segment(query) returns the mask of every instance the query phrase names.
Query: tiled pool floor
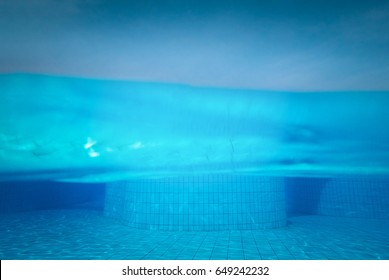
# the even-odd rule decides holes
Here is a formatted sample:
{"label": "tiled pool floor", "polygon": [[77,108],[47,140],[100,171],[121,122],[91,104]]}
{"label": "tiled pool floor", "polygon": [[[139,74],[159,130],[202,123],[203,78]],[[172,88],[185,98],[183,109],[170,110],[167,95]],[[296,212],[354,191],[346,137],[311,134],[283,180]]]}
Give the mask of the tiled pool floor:
{"label": "tiled pool floor", "polygon": [[284,228],[249,231],[189,232],[148,231],[131,228],[111,219],[106,218],[99,212],[80,210],[52,210],[14,214],[0,215],[0,259],[161,259],[215,259],[219,260],[228,259],[299,259],[389,259],[389,221],[383,220],[362,220],[358,219],[315,216],[297,216],[288,218],[288,226]]}

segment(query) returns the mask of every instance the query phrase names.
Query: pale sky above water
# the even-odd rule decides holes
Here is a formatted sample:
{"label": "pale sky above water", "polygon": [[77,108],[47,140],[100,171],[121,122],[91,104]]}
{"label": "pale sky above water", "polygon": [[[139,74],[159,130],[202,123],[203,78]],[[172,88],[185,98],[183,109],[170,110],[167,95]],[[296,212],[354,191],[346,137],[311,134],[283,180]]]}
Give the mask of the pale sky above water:
{"label": "pale sky above water", "polygon": [[0,73],[24,72],[86,77],[182,83],[191,85],[278,90],[314,91],[329,90],[389,90],[389,1],[309,1],[305,0],[283,1],[214,1],[117,1],[97,0],[93,1],[77,0],[62,1],[50,0],[0,0]]}

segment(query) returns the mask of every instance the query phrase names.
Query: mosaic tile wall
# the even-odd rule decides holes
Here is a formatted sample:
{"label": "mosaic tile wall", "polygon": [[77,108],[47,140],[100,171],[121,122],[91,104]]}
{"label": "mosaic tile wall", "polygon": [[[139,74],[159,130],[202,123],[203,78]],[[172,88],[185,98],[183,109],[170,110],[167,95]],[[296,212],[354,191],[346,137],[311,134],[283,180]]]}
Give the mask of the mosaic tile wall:
{"label": "mosaic tile wall", "polygon": [[105,210],[105,216],[116,218],[134,227],[144,229],[173,230],[210,230],[224,230],[270,228],[280,227],[286,225],[285,195],[284,178],[262,177],[209,175],[211,176],[199,176],[119,182],[107,184]]}
{"label": "mosaic tile wall", "polygon": [[336,178],[329,181],[321,192],[320,200],[318,205],[317,214],[321,215],[338,216],[342,216],[377,219],[389,219],[389,181],[387,178],[365,177],[346,177],[344,178]]}
{"label": "mosaic tile wall", "polygon": [[29,211],[51,209],[77,208],[102,210],[104,205],[105,184],[87,184],[65,183],[45,181],[32,181],[30,182],[24,181],[18,182],[0,182],[0,214],[5,213],[25,212]]}
{"label": "mosaic tile wall", "polygon": [[289,216],[302,215],[318,215],[318,208],[321,196],[323,190],[331,179],[327,178],[320,178],[298,177],[289,177],[285,179],[286,198],[287,212]]}
{"label": "mosaic tile wall", "polygon": [[289,216],[297,215],[324,215],[329,216],[365,218],[378,219],[389,219],[389,182],[388,178],[368,177],[343,177],[341,178],[289,178],[285,179],[287,203],[287,212]]}

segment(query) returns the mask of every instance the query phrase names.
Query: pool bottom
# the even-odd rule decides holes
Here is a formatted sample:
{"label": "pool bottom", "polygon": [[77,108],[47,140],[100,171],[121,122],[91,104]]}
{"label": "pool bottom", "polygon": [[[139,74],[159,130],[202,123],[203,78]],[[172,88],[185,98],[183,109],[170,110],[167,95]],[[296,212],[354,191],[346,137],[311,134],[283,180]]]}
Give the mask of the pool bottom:
{"label": "pool bottom", "polygon": [[0,259],[96,259],[175,260],[216,260],[233,259],[237,260],[272,259],[286,260],[291,259],[303,260],[308,259],[361,259],[366,260],[389,259],[389,220],[374,220],[338,217],[312,216],[296,216],[288,218],[288,224],[285,228],[256,230],[210,231],[189,232],[185,231],[164,231],[135,229],[103,216],[101,212],[82,210],[49,210],[12,214],[0,214]]}

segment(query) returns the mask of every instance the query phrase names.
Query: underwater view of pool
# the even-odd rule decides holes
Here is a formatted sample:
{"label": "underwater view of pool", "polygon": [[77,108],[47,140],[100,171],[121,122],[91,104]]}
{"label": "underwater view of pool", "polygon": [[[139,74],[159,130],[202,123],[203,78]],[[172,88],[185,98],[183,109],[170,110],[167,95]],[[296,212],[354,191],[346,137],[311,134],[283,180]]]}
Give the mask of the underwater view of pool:
{"label": "underwater view of pool", "polygon": [[136,259],[180,260],[313,259],[359,259],[366,260],[389,259],[389,130],[388,92],[282,92],[196,87],[174,84],[100,80],[25,74],[3,74],[0,80],[0,259]]}

